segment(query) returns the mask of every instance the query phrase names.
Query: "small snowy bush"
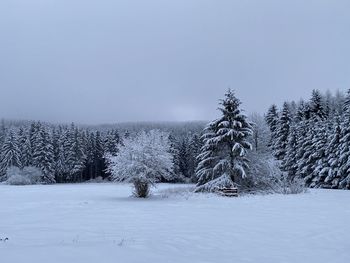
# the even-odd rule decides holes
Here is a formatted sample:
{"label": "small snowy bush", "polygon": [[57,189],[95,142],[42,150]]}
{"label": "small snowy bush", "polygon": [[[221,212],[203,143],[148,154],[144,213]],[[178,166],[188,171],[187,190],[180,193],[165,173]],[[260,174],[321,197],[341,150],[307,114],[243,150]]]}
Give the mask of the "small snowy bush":
{"label": "small snowy bush", "polygon": [[26,185],[37,184],[41,183],[41,180],[43,175],[41,170],[35,167],[32,167],[28,166],[30,167],[25,167],[21,169],[17,167],[9,167],[7,170],[6,175],[6,179],[7,177],[6,183],[10,185]]}
{"label": "small snowy bush", "polygon": [[6,182],[11,185],[27,185],[31,184],[29,178],[23,176],[21,169],[20,169],[17,167],[12,166],[7,169],[6,176],[8,178]]}
{"label": "small snowy bush", "polygon": [[306,192],[307,188],[305,187],[305,183],[303,179],[299,178],[296,177],[292,179],[288,178],[288,176],[284,175],[279,178],[277,178],[277,179],[273,185],[273,188],[274,192],[284,194],[297,194]]}
{"label": "small snowy bush", "polygon": [[108,170],[112,175],[114,181],[133,183],[135,190],[134,194],[138,197],[144,198],[148,196],[151,185],[152,186],[162,178],[166,178],[170,179],[173,176],[171,172],[173,167],[172,156],[170,153],[170,143],[168,138],[168,134],[155,130],[148,132],[142,132],[135,137],[131,137],[124,140],[124,146],[120,148],[119,152],[117,156],[109,156],[107,161],[108,165]]}
{"label": "small snowy bush", "polygon": [[243,179],[240,183],[240,191],[248,193],[272,193],[291,194],[295,194],[305,192],[306,188],[303,180],[296,177],[294,178],[290,178],[279,169],[280,164],[274,158],[268,154],[261,154],[251,153],[249,156],[250,164],[250,168],[247,177]]}

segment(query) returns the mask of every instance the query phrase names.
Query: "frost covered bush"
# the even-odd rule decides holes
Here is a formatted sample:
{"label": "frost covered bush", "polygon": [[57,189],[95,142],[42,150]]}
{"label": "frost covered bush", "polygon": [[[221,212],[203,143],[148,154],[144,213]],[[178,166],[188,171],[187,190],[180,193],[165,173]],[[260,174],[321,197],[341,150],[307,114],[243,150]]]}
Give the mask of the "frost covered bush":
{"label": "frost covered bush", "polygon": [[285,175],[282,175],[281,177],[277,179],[273,185],[274,189],[274,192],[284,194],[297,194],[306,192],[305,181],[301,178],[294,177],[293,179],[292,179]]}
{"label": "frost covered bush", "polygon": [[171,172],[173,167],[172,156],[170,153],[170,144],[167,133],[161,132],[157,130],[153,130],[149,132],[140,132],[137,136],[128,138],[124,140],[124,145],[120,148],[117,156],[109,156],[107,161],[108,165],[108,170],[112,175],[113,181],[133,183],[135,189],[134,194],[138,197],[144,198],[148,196],[150,188],[162,178],[172,179],[173,174]]}
{"label": "frost covered bush", "polygon": [[13,167],[9,167],[6,172],[6,176],[7,178],[6,183],[12,185],[27,185],[31,184],[30,179],[22,175],[22,170],[17,167],[11,166]]}
{"label": "frost covered bush", "polygon": [[6,174],[6,179],[7,177],[6,183],[12,185],[24,185],[37,184],[41,183],[41,180],[43,175],[41,170],[35,167],[25,167],[22,169],[13,166],[8,168]]}
{"label": "frost covered bush", "polygon": [[262,154],[252,153],[249,155],[250,165],[249,171],[247,177],[241,180],[239,184],[240,191],[248,193],[269,193],[292,194],[296,194],[301,193],[306,191],[305,184],[303,180],[297,177],[291,178],[281,171],[279,167],[280,165],[278,161],[276,161],[274,157],[268,154]]}

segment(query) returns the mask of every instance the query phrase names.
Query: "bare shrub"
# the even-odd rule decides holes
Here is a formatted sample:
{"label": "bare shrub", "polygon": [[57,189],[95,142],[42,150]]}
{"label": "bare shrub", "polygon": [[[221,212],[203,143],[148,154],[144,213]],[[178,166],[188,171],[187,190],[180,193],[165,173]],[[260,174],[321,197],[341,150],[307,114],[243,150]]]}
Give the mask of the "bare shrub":
{"label": "bare shrub", "polygon": [[272,185],[273,187],[274,192],[284,194],[297,194],[306,192],[306,189],[305,184],[303,179],[295,177],[292,179],[288,178],[288,176],[284,175],[283,174],[280,178],[276,178],[275,183]]}

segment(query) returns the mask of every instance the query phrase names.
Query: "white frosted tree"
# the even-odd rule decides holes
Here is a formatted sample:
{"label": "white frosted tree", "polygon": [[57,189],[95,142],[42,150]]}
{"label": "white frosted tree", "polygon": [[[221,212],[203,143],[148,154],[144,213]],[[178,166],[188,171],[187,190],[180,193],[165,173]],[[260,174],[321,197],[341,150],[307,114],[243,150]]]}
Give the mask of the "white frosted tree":
{"label": "white frosted tree", "polygon": [[246,171],[248,168],[247,150],[251,150],[252,146],[249,142],[249,138],[252,134],[252,125],[247,121],[247,117],[241,112],[239,99],[235,97],[234,92],[230,90],[225,94],[225,98],[221,101],[219,110],[223,113],[221,117],[207,125],[204,131],[203,139],[204,144],[198,157],[199,163],[196,172],[198,178],[198,182],[195,190],[196,192],[209,191],[214,191],[219,187],[233,186],[234,182],[246,176]]}
{"label": "white frosted tree", "polygon": [[253,113],[249,115],[249,120],[253,123],[252,125],[253,131],[252,142],[253,148],[255,152],[266,152],[269,150],[268,147],[270,143],[271,132],[267,123],[261,115],[257,113]]}
{"label": "white frosted tree", "polygon": [[132,183],[135,188],[135,196],[144,198],[147,197],[151,186],[160,181],[161,178],[166,178],[170,180],[173,175],[172,171],[173,167],[172,156],[170,152],[170,142],[167,134],[156,130],[152,130],[148,132],[142,132],[137,135],[138,136],[125,138],[117,156],[109,156],[108,165],[108,170],[112,175],[113,181]]}

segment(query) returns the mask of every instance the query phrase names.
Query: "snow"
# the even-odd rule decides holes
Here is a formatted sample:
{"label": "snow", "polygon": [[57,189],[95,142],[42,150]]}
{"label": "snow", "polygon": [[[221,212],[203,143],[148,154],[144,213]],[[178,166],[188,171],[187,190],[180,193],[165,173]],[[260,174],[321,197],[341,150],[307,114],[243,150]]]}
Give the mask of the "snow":
{"label": "snow", "polygon": [[332,190],[313,190],[307,194],[292,195],[243,196],[238,198],[228,198],[207,194],[191,194],[184,190],[187,186],[160,184],[149,200],[130,198],[131,186],[105,183],[104,184],[81,184],[14,186],[0,185],[0,238],[10,238],[5,242],[0,241],[0,261],[5,263],[22,262],[44,263],[81,262],[87,263],[94,262],[110,263],[121,262],[135,262],[139,263],[170,262],[179,263],[208,262],[257,262],[261,263],[316,262],[350,262],[350,235],[348,230],[350,219],[350,191]]}

